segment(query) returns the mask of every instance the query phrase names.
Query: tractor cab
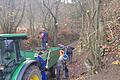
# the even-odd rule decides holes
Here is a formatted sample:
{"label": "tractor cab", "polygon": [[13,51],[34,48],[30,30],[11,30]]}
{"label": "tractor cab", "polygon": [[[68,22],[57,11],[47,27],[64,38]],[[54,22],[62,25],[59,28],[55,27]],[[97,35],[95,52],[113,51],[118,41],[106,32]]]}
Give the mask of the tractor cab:
{"label": "tractor cab", "polygon": [[15,66],[16,67],[19,62],[20,64],[21,59],[20,48],[20,41],[24,39],[27,39],[27,34],[0,34],[0,71],[4,71],[4,74],[10,73],[14,68],[15,70]]}

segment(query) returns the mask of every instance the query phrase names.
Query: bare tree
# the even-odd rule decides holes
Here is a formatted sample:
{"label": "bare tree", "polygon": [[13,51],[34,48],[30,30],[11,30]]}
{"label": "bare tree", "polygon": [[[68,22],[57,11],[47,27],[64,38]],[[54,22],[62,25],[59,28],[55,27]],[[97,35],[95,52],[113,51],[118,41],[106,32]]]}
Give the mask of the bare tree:
{"label": "bare tree", "polygon": [[[100,18],[101,12],[101,0],[73,0],[74,2],[74,4],[79,5],[80,9],[80,14],[82,15],[81,19],[82,18],[81,20],[82,24],[81,23],[82,29],[81,27],[81,31],[80,35],[81,33],[80,39],[83,39],[81,40],[85,42],[82,42],[88,47],[84,47],[88,49],[89,49],[91,53],[89,55],[86,61],[87,61],[87,62],[91,68],[92,73],[96,73],[95,72],[100,70],[102,66],[101,57],[100,46],[102,43],[101,37],[103,37],[102,35],[103,31],[102,28],[104,26],[100,26],[100,22],[99,24],[101,17]],[[101,34],[100,32],[101,31]]]}
{"label": "bare tree", "polygon": [[[51,4],[55,6],[52,6],[50,5],[50,1],[48,0],[47,0],[47,4],[45,0],[43,0],[43,4],[48,11],[51,15],[54,21],[53,25],[54,24],[53,30],[54,28],[53,32],[54,36],[53,37],[53,45],[56,45],[57,41],[57,37],[58,27],[58,11],[61,0],[56,1],[58,0],[56,0],[55,3]],[[55,8],[51,8],[53,7]],[[54,9],[54,11],[52,10]]]}
{"label": "bare tree", "polygon": [[[17,29],[17,28],[20,24],[23,18],[25,9],[25,2],[26,4],[25,0],[21,0],[17,3],[15,3],[15,0],[2,0],[3,6],[2,4],[2,9],[0,13],[1,13],[0,16],[1,20],[0,18],[0,24],[1,28],[4,33],[15,33]],[[21,7],[21,6],[23,2],[23,7]],[[19,4],[19,7],[16,6]]]}
{"label": "bare tree", "polygon": [[27,12],[30,12],[26,14],[29,15],[28,17],[30,30],[31,34],[34,35],[35,29],[35,24],[34,26],[35,18],[35,14],[33,10],[33,9],[32,5],[33,7],[31,0],[29,0],[28,4],[29,2],[29,11]]}

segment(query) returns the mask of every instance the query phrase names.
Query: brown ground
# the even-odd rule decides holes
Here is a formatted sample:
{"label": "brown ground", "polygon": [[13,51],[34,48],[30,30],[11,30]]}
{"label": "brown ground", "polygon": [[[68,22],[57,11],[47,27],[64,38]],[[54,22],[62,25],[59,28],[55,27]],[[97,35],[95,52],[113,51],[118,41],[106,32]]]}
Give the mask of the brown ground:
{"label": "brown ground", "polygon": [[104,62],[106,65],[104,69],[103,68],[102,72],[99,73],[94,75],[80,75],[85,72],[86,72],[86,68],[84,64],[84,61],[87,55],[85,51],[81,52],[81,54],[78,54],[77,51],[77,50],[74,51],[73,62],[73,63],[69,65],[69,70],[70,76],[69,80],[120,80],[120,65],[115,65],[111,64],[112,62],[113,61],[118,59],[114,56],[117,55],[115,53],[117,52],[114,52],[110,54],[108,54],[108,55],[104,57]]}

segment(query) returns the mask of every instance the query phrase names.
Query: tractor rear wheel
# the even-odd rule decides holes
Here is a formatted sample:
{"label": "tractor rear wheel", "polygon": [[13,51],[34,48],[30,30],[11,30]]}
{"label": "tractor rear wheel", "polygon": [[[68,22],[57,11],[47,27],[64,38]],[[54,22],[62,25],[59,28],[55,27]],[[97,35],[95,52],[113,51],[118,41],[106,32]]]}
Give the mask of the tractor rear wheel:
{"label": "tractor rear wheel", "polygon": [[42,80],[41,76],[41,72],[38,66],[31,65],[29,68],[28,66],[28,68],[25,72],[23,76],[23,79],[21,80]]}

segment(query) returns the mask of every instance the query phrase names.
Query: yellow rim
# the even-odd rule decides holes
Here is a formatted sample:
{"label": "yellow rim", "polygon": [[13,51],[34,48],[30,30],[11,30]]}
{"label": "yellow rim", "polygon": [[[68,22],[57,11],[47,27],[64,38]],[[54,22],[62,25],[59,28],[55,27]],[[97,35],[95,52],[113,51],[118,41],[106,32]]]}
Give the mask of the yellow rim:
{"label": "yellow rim", "polygon": [[35,74],[30,76],[30,80],[39,80],[39,77]]}

